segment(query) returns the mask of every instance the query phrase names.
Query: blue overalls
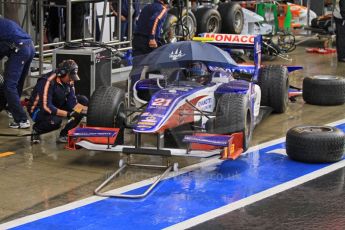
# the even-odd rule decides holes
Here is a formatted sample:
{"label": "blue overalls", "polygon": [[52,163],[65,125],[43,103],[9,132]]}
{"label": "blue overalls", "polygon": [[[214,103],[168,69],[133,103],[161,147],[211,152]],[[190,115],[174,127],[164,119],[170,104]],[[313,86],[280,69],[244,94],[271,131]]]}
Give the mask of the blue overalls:
{"label": "blue overalls", "polygon": [[5,81],[5,93],[8,106],[8,110],[12,113],[14,120],[17,123],[27,120],[27,116],[23,108],[20,103],[20,99],[22,92],[25,79],[29,70],[30,65],[35,53],[35,51],[31,37],[16,23],[8,19],[0,18],[0,56],[1,60],[4,56],[8,56],[8,60],[5,65],[4,79]]}
{"label": "blue overalls", "polygon": [[133,42],[132,40],[133,50],[133,56],[136,56],[146,54],[152,51],[152,48],[149,47],[149,39],[155,39],[158,45],[160,44],[161,32],[162,27],[167,16],[168,9],[160,0],[155,0],[154,3],[148,5],[144,7],[140,13],[134,33]]}
{"label": "blue overalls", "polygon": [[[38,79],[36,86],[35,86],[28,103],[27,109],[32,119],[35,123],[32,128],[39,134],[43,134],[60,128],[62,121],[62,113],[66,111],[71,112],[78,102],[86,107],[88,104],[88,100],[85,96],[75,95],[75,91],[73,83],[69,84],[64,83],[53,72],[49,72]],[[69,130],[77,126],[82,118],[81,116],[70,121],[60,133],[60,136],[66,136]]]}
{"label": "blue overalls", "polygon": [[140,55],[144,55],[149,53],[154,49],[149,46],[149,40],[154,39],[159,47],[160,46],[161,30],[164,23],[167,17],[168,7],[158,0],[155,0],[154,3],[148,5],[144,7],[140,13],[135,30],[133,39],[132,43],[133,49],[133,66],[132,70],[130,74],[131,84],[131,90],[135,82],[139,80],[141,75],[142,67],[138,67],[135,65],[136,61],[141,60]]}

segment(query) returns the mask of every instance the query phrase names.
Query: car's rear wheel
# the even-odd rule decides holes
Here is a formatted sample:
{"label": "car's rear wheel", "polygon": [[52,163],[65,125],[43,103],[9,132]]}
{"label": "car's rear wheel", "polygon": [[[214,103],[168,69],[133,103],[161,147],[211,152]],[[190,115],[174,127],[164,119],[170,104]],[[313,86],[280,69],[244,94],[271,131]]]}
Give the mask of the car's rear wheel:
{"label": "car's rear wheel", "polygon": [[243,148],[245,152],[249,147],[252,136],[253,129],[252,114],[250,103],[246,94],[235,94],[229,93],[231,94],[223,94],[218,100],[216,111],[216,117],[213,124],[214,129],[212,132],[219,134],[230,134],[236,132],[243,132]]}
{"label": "car's rear wheel", "polygon": [[288,71],[285,66],[277,65],[269,65],[271,66],[266,66],[260,69],[258,83],[261,89],[261,105],[268,106],[272,107],[274,112],[278,113],[282,113],[286,111],[288,103],[288,92],[289,86]]}
{"label": "car's rear wheel", "polygon": [[87,126],[104,127],[113,127],[120,128],[120,132],[118,135],[116,143],[121,145],[123,142],[123,134],[125,119],[124,113],[125,103],[124,101],[125,95],[123,90],[115,87],[102,86],[95,90],[92,96],[88,107],[87,120]]}

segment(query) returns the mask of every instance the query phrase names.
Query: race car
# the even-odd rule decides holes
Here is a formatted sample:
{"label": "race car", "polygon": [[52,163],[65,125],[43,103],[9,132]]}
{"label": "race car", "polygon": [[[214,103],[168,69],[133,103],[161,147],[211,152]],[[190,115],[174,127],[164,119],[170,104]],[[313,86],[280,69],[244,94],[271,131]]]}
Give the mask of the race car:
{"label": "race car", "polygon": [[[149,54],[138,63],[136,67],[142,67],[141,78],[132,85],[129,95],[133,95],[133,103],[136,107],[130,106],[132,101],[129,96],[129,103],[125,103],[125,93],[123,89],[109,86],[104,86],[96,90],[91,98],[87,116],[87,127],[75,129],[69,132],[69,140],[68,147],[73,149],[77,146],[92,150],[115,151],[131,154],[135,153],[168,156],[174,155],[197,156],[210,156],[210,154],[202,155],[206,152],[213,154],[221,154],[221,159],[235,159],[249,148],[254,127],[258,124],[267,111],[282,113],[287,109],[289,83],[288,72],[297,69],[279,65],[275,66],[261,66],[261,36],[249,35],[215,34],[203,34],[212,44],[194,41],[187,41],[168,44],[157,49]],[[225,48],[248,49],[254,49],[254,65],[241,65],[236,63],[227,52],[216,46]],[[135,136],[134,145],[123,146],[125,129],[131,129]],[[143,146],[142,135],[156,136],[156,146],[152,147]],[[134,120],[130,123],[127,118],[136,115]]]}

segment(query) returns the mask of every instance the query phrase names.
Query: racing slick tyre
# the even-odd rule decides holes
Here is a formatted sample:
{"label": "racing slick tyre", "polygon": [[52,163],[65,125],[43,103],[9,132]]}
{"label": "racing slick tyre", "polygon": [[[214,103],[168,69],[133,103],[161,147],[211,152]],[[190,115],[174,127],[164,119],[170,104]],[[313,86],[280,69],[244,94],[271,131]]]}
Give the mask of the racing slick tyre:
{"label": "racing slick tyre", "polygon": [[218,134],[230,134],[236,132],[243,132],[244,136],[243,141],[243,148],[245,152],[248,149],[252,136],[253,129],[252,114],[250,103],[246,94],[223,94],[218,100],[216,111],[216,117],[214,121],[214,130],[210,131]]}
{"label": "racing slick tyre", "polygon": [[261,106],[267,106],[272,107],[274,112],[279,113],[283,113],[286,111],[288,103],[288,92],[289,86],[288,71],[285,66],[277,65],[269,65],[271,66],[266,66],[260,69],[258,83],[261,89]]}
{"label": "racing slick tyre", "polygon": [[5,108],[6,104],[5,92],[3,91],[5,90],[4,87],[4,78],[2,74],[0,74],[0,112]]}
{"label": "racing slick tyre", "polygon": [[219,5],[218,10],[221,16],[222,21],[221,32],[224,33],[237,34],[241,34],[244,24],[244,15],[242,9],[242,8],[238,3],[228,2],[229,3],[224,3]]}
{"label": "racing slick tyre", "polygon": [[182,141],[185,135],[192,135],[194,131],[193,124],[189,123],[176,127],[172,129],[169,129],[165,130],[164,135],[164,147],[169,148],[186,148],[188,144]]}
{"label": "racing slick tyre", "polygon": [[341,160],[343,155],[345,151],[345,136],[344,132],[337,128],[328,126],[297,126],[288,130],[286,138],[286,151],[288,156],[292,159],[298,161],[313,163],[335,162]]}
{"label": "racing slick tyre", "polygon": [[221,24],[222,22],[221,17],[219,13],[216,9],[204,7],[199,9],[195,12],[195,15],[197,23],[197,34],[204,33],[219,33],[221,30]]}
{"label": "racing slick tyre", "polygon": [[315,76],[309,77],[304,78],[303,83],[303,93],[302,93],[304,101],[309,104],[318,105],[340,105],[345,103],[345,78],[337,76],[323,75],[319,75]]}
{"label": "racing slick tyre", "polygon": [[[169,10],[169,14],[176,16],[176,23],[178,26],[178,35],[180,36],[185,35],[187,39],[191,39],[195,36],[197,24],[196,18],[192,11],[188,11],[188,15],[187,13],[187,9],[185,7],[182,11],[182,21],[184,33],[182,33],[182,28],[180,28],[178,21],[179,15],[178,8],[173,8]],[[177,39],[180,40],[182,39]]]}
{"label": "racing slick tyre", "polygon": [[125,94],[123,90],[115,87],[107,86],[101,86],[93,93],[88,107],[87,116],[87,126],[102,127],[113,127],[120,128],[120,132],[117,137],[116,144],[123,144],[123,135],[125,120],[124,110],[125,102],[124,104]]}
{"label": "racing slick tyre", "polygon": [[165,44],[170,43],[176,42],[178,40],[177,35],[178,37],[178,33],[177,22],[178,20],[176,16],[172,14],[168,13],[167,17],[163,25],[162,39]]}

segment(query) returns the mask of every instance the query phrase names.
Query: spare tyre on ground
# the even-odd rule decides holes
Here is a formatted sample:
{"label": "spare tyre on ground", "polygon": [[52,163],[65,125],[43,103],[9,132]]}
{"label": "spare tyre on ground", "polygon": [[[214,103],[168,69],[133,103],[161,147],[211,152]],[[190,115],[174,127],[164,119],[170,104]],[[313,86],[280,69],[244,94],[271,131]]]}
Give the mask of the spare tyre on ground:
{"label": "spare tyre on ground", "polygon": [[315,75],[317,76],[308,77],[304,78],[303,83],[303,93],[302,93],[304,101],[309,104],[318,105],[340,105],[345,103],[345,79],[344,77],[328,75]]}
{"label": "spare tyre on ground", "polygon": [[337,128],[329,126],[297,126],[288,130],[286,138],[286,151],[288,156],[292,159],[298,161],[310,163],[320,163],[335,162],[341,160],[345,151],[345,135],[343,131]]}

